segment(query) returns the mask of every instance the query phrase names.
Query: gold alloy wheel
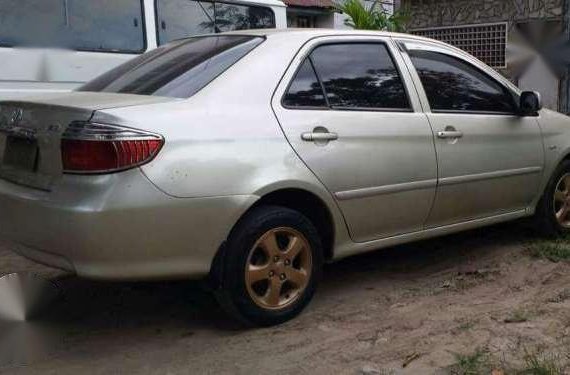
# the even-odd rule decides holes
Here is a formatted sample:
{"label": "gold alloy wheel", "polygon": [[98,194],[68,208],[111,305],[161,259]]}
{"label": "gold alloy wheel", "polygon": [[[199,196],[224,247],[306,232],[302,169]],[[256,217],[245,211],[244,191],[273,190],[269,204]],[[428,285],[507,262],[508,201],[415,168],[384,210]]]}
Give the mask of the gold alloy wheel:
{"label": "gold alloy wheel", "polygon": [[562,227],[566,228],[570,228],[570,174],[566,174],[561,177],[556,186],[554,194],[554,210],[556,218],[558,222]]}
{"label": "gold alloy wheel", "polygon": [[259,306],[265,309],[282,309],[298,300],[309,283],[312,267],[312,255],[310,245],[305,236],[295,229],[287,227],[280,227],[268,231],[259,238],[251,249],[246,263],[245,278],[247,290],[253,301]]}

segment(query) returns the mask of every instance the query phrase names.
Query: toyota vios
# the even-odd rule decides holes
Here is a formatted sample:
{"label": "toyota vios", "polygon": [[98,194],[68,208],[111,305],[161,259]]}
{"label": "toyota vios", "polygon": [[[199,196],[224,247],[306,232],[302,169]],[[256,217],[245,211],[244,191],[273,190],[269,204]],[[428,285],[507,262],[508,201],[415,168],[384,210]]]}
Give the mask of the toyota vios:
{"label": "toyota vios", "polygon": [[261,31],[209,35],[176,41],[141,56],[93,80],[75,92],[0,103],[0,238],[12,242],[14,250],[33,260],[90,278],[143,280],[173,278],[208,278],[225,309],[252,325],[278,324],[298,314],[313,297],[323,263],[371,250],[533,215],[537,226],[552,235],[570,230],[570,121],[566,116],[541,108],[539,94],[520,91],[492,69],[460,50],[436,41],[406,35],[375,32],[320,30]]}

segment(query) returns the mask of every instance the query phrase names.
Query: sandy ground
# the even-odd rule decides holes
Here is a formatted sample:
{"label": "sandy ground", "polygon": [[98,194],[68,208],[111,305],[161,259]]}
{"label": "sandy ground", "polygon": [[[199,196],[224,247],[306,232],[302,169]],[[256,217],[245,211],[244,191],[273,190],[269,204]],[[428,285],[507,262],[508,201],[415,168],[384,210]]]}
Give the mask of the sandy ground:
{"label": "sandy ground", "polygon": [[[199,284],[190,282],[127,284],[93,282],[65,276],[11,254],[5,246],[0,245],[0,274],[22,271],[34,271],[57,280],[64,296],[51,308],[42,321],[53,330],[47,356],[26,366],[0,366],[0,372],[19,374],[84,374],[143,373],[182,374],[198,373],[349,374],[421,374],[442,373],[457,360],[454,353],[471,353],[478,348],[485,348],[496,358],[517,362],[525,351],[539,349],[559,353],[565,351],[570,325],[570,264],[531,259],[524,251],[525,243],[534,240],[523,225],[515,223],[413,244],[355,257],[327,267],[320,289],[306,311],[295,320],[276,328],[245,330],[229,321]],[[520,323],[505,323],[514,316],[524,317]]]}

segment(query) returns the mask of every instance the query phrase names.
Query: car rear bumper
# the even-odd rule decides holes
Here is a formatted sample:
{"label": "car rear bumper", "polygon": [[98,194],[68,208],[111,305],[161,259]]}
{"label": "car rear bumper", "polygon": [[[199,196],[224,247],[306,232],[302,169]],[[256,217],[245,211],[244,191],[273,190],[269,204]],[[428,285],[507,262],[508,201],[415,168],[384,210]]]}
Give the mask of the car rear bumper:
{"label": "car rear bumper", "polygon": [[100,279],[135,280],[174,278],[200,278],[208,273],[215,254],[237,220],[258,197],[247,195],[195,198],[173,198],[158,189],[137,169],[121,173],[98,176],[81,176],[65,175],[50,193],[17,185],[0,179],[0,238],[16,244],[15,251],[37,262],[74,272],[81,276]]}

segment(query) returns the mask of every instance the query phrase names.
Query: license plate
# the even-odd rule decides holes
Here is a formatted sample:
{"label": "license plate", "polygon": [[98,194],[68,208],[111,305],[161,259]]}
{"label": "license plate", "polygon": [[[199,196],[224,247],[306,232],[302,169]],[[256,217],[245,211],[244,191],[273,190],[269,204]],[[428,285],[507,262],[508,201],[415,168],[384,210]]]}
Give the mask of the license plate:
{"label": "license plate", "polygon": [[3,165],[29,171],[35,171],[37,167],[38,149],[37,141],[25,138],[13,137],[8,136],[5,145],[4,150]]}

